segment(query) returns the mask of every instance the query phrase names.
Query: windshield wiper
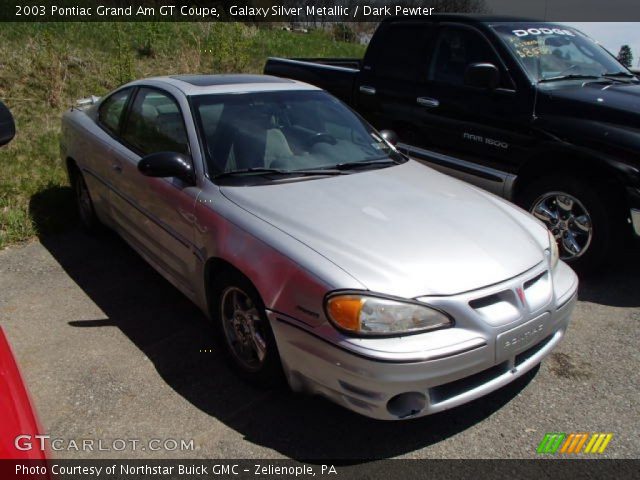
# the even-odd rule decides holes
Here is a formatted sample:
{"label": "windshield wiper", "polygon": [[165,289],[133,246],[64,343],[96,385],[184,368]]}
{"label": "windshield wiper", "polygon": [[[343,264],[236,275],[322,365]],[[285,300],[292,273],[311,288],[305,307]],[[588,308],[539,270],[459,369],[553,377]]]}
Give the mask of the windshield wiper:
{"label": "windshield wiper", "polygon": [[337,164],[331,167],[338,170],[345,170],[356,169],[362,167],[381,165],[394,164],[398,164],[401,162],[386,157],[384,158],[373,159],[369,160],[356,162],[350,162]]}
{"label": "windshield wiper", "polygon": [[585,79],[599,79],[603,76],[594,75],[572,74],[567,75],[563,75],[552,77],[543,78],[538,80],[538,84],[539,83],[558,81],[564,80]]}
{"label": "windshield wiper", "polygon": [[298,170],[289,170],[272,168],[254,167],[252,168],[238,169],[219,173],[212,178],[216,179],[233,176],[237,176],[249,174],[273,174],[293,176],[324,175],[340,175],[345,172],[335,169]]}
{"label": "windshield wiper", "polygon": [[603,76],[608,77],[620,77],[631,78],[637,76],[632,73],[621,71],[617,72],[606,72],[602,74]]}

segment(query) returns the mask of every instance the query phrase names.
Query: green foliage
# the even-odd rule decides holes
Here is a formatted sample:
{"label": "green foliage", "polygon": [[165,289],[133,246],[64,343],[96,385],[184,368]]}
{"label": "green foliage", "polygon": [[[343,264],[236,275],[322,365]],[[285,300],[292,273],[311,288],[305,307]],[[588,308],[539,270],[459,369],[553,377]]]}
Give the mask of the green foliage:
{"label": "green foliage", "polygon": [[334,39],[338,41],[349,42],[354,42],[356,38],[355,32],[348,24],[344,23],[336,23],[333,27],[332,33]]}
{"label": "green foliage", "polygon": [[17,134],[13,142],[0,149],[0,248],[39,235],[66,229],[75,222],[73,198],[59,154],[60,116],[77,99],[93,95],[99,96],[132,79],[155,75],[187,73],[261,72],[267,56],[362,56],[365,47],[332,40],[330,36],[320,31],[302,34],[235,23],[140,23],[70,23],[4,23],[0,29],[0,99],[8,105],[16,118]]}
{"label": "green foliage", "polygon": [[620,49],[619,54],[618,52],[617,58],[623,65],[629,68],[632,67],[633,61],[633,55],[631,49],[629,45],[623,45]]}

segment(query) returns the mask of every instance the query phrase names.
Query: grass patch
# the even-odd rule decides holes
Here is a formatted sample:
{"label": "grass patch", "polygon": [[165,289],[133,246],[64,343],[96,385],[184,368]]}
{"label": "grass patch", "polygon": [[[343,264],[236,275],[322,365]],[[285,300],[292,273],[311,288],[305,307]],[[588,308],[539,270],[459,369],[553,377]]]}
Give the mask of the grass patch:
{"label": "grass patch", "polygon": [[0,99],[8,105],[16,120],[17,135],[13,142],[0,149],[0,249],[36,236],[68,229],[76,221],[73,198],[59,154],[60,119],[62,112],[71,106],[76,99],[93,95],[99,96],[128,81],[147,76],[186,73],[218,73],[237,72],[260,73],[268,56],[361,57],[364,53],[365,46],[334,41],[327,32],[319,31],[301,34],[235,23],[68,23],[4,23],[0,32]]}

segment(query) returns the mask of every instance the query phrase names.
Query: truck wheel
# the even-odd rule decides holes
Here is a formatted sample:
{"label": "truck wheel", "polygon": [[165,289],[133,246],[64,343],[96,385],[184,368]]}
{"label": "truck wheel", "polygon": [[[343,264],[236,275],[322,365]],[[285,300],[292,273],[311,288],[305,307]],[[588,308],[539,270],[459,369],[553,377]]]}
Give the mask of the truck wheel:
{"label": "truck wheel", "polygon": [[617,236],[614,220],[618,216],[610,213],[618,210],[608,197],[599,192],[584,180],[567,177],[550,177],[539,179],[526,186],[517,199],[517,203],[544,223],[557,239],[561,259],[580,272],[586,273],[595,270],[602,265]]}
{"label": "truck wheel", "polygon": [[79,217],[82,228],[89,233],[94,234],[100,233],[104,230],[104,226],[97,217],[90,194],[82,173],[77,168],[73,168],[72,177],[72,187],[74,188],[76,204]]}
{"label": "truck wheel", "polygon": [[234,272],[230,272],[224,275],[224,281],[218,282],[220,286],[213,296],[213,314],[225,352],[233,368],[244,378],[252,383],[265,387],[275,386],[281,382],[283,378],[282,368],[274,336],[261,299],[258,293],[251,283],[241,274]]}

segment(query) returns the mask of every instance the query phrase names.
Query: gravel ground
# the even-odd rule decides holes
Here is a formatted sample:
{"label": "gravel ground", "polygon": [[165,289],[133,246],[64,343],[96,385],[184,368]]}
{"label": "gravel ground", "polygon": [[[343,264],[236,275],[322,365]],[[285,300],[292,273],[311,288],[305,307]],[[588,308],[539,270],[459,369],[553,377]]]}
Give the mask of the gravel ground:
{"label": "gravel ground", "polygon": [[[63,440],[65,449],[71,440],[103,439],[103,447],[112,447],[114,439],[128,439],[125,451],[53,451],[56,458],[95,458],[140,457],[345,459],[392,458],[534,458],[536,447],[546,432],[613,432],[613,438],[602,458],[636,458],[640,457],[639,398],[640,250],[633,250],[605,274],[582,282],[578,306],[565,340],[539,370],[487,397],[447,412],[409,422],[380,422],[361,417],[319,398],[291,394],[286,389],[259,391],[237,379],[229,370],[210,340],[213,331],[199,311],[114,235],[93,239],[77,231],[0,251],[0,321],[14,349],[46,433]],[[193,440],[194,450],[152,451],[144,445],[151,439]],[[131,439],[141,440],[133,452]]]}

